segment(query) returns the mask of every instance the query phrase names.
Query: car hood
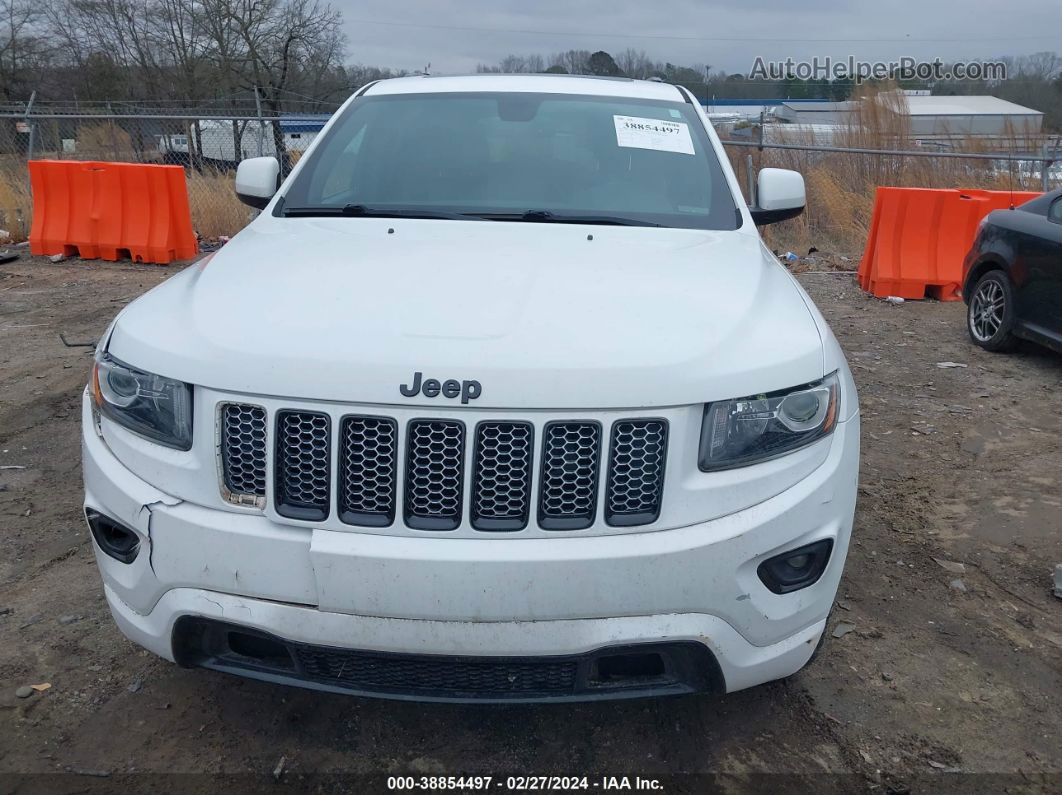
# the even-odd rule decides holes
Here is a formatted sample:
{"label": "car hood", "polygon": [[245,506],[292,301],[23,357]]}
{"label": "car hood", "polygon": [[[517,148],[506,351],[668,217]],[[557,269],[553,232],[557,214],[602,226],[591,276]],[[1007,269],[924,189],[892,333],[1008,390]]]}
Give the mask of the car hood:
{"label": "car hood", "polygon": [[112,355],[135,366],[202,386],[243,393],[346,402],[440,406],[460,402],[451,398],[404,397],[398,389],[420,371],[425,379],[476,380],[482,385],[476,408],[627,408],[692,404],[794,386],[823,376],[823,344],[802,290],[748,230],[732,232],[500,222],[346,218],[275,219],[263,216],[216,253],[129,304],[115,323],[108,345]]}

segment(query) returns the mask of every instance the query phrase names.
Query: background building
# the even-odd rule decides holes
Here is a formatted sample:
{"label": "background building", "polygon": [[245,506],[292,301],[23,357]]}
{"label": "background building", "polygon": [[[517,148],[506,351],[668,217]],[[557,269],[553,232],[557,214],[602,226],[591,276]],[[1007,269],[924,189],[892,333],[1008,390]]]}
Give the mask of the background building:
{"label": "background building", "polygon": [[819,125],[823,124],[842,125],[852,123],[859,106],[857,101],[835,101],[795,102],[787,99],[777,107],[775,114],[779,120],[789,123]]}
{"label": "background building", "polygon": [[912,137],[940,136],[1023,136],[1038,135],[1041,131],[1044,113],[992,96],[923,96],[904,96]]}

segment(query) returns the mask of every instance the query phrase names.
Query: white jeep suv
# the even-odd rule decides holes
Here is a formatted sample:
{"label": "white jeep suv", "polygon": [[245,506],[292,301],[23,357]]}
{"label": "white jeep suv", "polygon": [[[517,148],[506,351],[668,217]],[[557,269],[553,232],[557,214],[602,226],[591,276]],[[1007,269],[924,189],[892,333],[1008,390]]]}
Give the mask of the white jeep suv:
{"label": "white jeep suv", "polygon": [[85,507],[107,599],[120,629],[135,642],[175,662],[336,692],[431,700],[565,700],[736,690],[792,674],[809,661],[824,631],[848,549],[856,496],[860,428],[856,392],[841,349],[808,296],[762,244],[755,225],[796,215],[804,207],[804,182],[793,172],[764,169],[751,209],[701,106],[686,89],[661,83],[574,76],[407,77],[370,84],[342,106],[283,182],[277,159],[258,158],[240,163],[236,192],[263,212],[227,245],[125,307],[100,341],[83,412]]}

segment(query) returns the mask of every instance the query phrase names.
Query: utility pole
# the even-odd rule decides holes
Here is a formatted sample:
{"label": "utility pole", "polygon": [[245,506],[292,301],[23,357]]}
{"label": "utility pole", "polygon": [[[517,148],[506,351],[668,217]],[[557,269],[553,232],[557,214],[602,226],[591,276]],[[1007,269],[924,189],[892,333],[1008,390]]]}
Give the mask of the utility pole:
{"label": "utility pole", "polygon": [[256,112],[258,119],[258,156],[261,157],[264,153],[264,120],[262,116],[261,101],[258,86],[254,85],[254,92],[256,107]]}
{"label": "utility pole", "polygon": [[35,100],[37,90],[33,90],[25,111],[25,119],[28,126],[28,135],[27,160],[32,160],[35,142],[35,123],[30,117]]}
{"label": "utility pole", "polygon": [[1054,162],[1050,159],[1051,155],[1048,145],[1045,139],[1042,148],[1041,173],[1041,190],[1045,193],[1049,192],[1050,188],[1049,171]]}

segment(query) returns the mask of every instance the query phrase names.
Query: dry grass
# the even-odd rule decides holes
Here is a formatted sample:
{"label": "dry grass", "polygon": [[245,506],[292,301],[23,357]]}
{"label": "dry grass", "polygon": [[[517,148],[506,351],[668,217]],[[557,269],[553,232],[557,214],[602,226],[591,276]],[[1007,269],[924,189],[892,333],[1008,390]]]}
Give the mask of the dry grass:
{"label": "dry grass", "polygon": [[206,170],[202,172],[190,172],[187,180],[193,227],[202,238],[215,238],[222,235],[231,236],[235,234],[247,224],[251,217],[251,210],[239,201],[234,190],[234,174]]}
{"label": "dry grass", "polygon": [[9,168],[4,162],[0,167],[0,229],[8,233],[7,241],[14,242],[25,240],[28,235],[32,209],[32,201],[28,178],[24,167],[20,170]]}
{"label": "dry grass", "polygon": [[[83,160],[126,161],[137,162],[132,141],[128,133],[113,122],[82,125],[77,131],[76,140],[76,159]],[[71,154],[65,154],[66,159],[71,159]]]}
{"label": "dry grass", "polygon": [[[799,218],[764,228],[765,239],[772,247],[798,251],[811,247],[858,255],[862,250],[870,224],[876,186],[1009,190],[1039,190],[1038,183],[1015,174],[1001,174],[975,161],[827,154],[816,158],[808,154],[783,151],[767,152],[754,156],[755,170],[766,166],[796,169],[804,175],[807,192],[807,209]],[[739,174],[746,173],[742,162]]]}

